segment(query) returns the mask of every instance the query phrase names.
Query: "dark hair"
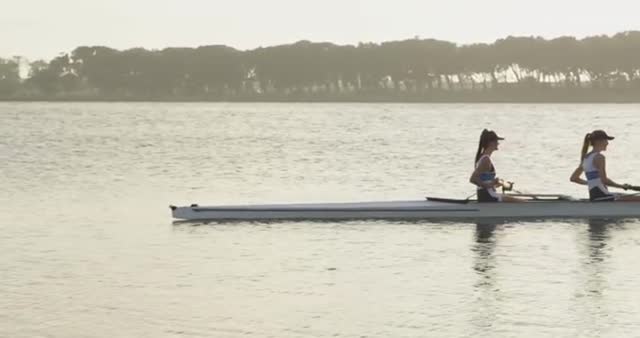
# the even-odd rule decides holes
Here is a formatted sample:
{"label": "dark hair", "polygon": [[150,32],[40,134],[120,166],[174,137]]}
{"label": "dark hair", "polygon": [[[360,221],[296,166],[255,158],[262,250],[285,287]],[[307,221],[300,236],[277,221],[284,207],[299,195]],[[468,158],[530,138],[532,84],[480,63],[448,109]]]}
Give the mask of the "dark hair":
{"label": "dark hair", "polygon": [[580,161],[582,162],[584,159],[588,151],[590,145],[592,144],[591,133],[587,133],[584,138],[583,145],[581,150],[581,154]]}
{"label": "dark hair", "polygon": [[484,149],[487,145],[488,141],[489,130],[485,129],[484,129],[481,134],[478,146],[478,149],[475,157],[474,166],[476,165],[479,160]]}

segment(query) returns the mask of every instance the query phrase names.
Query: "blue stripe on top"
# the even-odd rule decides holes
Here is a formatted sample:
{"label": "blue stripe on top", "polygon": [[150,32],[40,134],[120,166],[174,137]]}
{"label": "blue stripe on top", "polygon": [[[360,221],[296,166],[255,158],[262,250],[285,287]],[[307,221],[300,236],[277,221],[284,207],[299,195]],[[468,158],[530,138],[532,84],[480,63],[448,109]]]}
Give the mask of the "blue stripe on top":
{"label": "blue stripe on top", "polygon": [[599,171],[588,171],[590,172],[585,172],[585,173],[587,180],[592,180],[600,178]]}
{"label": "blue stripe on top", "polygon": [[480,180],[484,182],[494,180],[496,176],[496,173],[494,172],[485,172],[480,174]]}

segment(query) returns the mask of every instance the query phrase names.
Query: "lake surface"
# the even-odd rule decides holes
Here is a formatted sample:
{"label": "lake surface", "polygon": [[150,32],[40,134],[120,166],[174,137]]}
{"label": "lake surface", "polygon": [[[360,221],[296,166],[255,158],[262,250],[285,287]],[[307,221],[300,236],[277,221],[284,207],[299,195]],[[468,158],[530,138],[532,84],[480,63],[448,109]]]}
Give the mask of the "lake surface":
{"label": "lake surface", "polygon": [[468,180],[481,129],[489,126],[507,139],[493,158],[500,177],[516,181],[517,190],[586,196],[586,189],[568,182],[569,175],[577,165],[583,135],[597,126],[616,136],[607,153],[609,175],[619,182],[640,183],[640,105],[494,105],[107,103],[0,103],[0,337],[578,337],[628,337],[640,333],[640,224],[632,221],[614,223],[564,222],[517,222],[492,226],[411,222],[173,224],[168,204],[201,204],[418,199],[426,195],[464,198],[474,191]]}

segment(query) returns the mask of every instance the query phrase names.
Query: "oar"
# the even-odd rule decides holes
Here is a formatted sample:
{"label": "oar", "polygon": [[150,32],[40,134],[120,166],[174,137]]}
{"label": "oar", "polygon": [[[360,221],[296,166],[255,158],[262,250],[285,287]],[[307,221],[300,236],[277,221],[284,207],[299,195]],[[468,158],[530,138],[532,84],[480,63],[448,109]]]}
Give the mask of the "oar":
{"label": "oar", "polygon": [[640,192],[640,186],[633,186],[629,185],[631,186],[627,186],[622,189],[627,190],[637,191]]}

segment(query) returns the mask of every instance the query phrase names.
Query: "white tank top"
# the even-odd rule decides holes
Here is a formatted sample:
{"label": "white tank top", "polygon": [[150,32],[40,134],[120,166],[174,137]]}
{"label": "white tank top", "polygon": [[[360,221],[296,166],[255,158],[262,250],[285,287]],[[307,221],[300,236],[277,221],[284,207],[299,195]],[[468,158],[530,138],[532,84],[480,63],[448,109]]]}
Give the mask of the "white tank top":
{"label": "white tank top", "polygon": [[[491,165],[491,170],[488,172],[482,172],[479,177],[482,182],[486,183],[490,182],[494,180],[496,176],[495,168],[489,156],[487,155],[482,155],[476,164],[476,168],[477,168],[482,160],[486,157]],[[494,193],[496,192],[495,188],[492,188],[488,189],[490,193]],[[478,186],[478,190],[484,189],[486,188],[482,187]]]}
{"label": "white tank top", "polygon": [[605,194],[610,194],[607,188],[602,181],[598,170],[594,164],[594,159],[596,155],[600,154],[600,152],[591,152],[585,156],[582,165],[583,170],[585,173],[587,180],[588,189],[590,190],[597,187]]}

